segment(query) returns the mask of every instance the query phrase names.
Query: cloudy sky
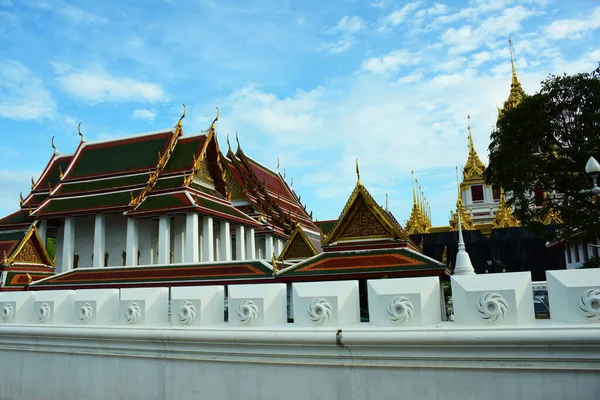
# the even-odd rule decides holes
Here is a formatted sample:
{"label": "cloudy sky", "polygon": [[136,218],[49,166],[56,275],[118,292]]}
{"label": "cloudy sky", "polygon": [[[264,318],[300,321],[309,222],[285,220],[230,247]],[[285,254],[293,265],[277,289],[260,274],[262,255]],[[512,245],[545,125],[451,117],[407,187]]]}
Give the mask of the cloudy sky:
{"label": "cloudy sky", "polygon": [[454,167],[465,162],[467,155],[467,114],[471,115],[475,146],[484,160],[498,108],[508,96],[510,84],[509,35],[513,39],[517,70],[526,92],[534,93],[547,74],[590,72],[600,61],[600,7],[596,0],[482,0],[460,1],[340,0],[335,1],[247,0],[174,0],[84,1],[0,0],[0,176],[0,214],[17,210],[19,192],[27,193],[31,176],[37,177],[51,155],[51,136],[62,153],[71,153],[78,143],[77,121],[89,141],[153,131],[174,125],[182,112],[182,103],[189,105],[183,131],[192,134],[208,127],[219,105],[222,114],[217,129],[223,148],[226,134],[238,131],[243,150],[262,163],[275,169],[278,157],[289,181],[317,219],[337,218],[356,182],[354,159],[359,158],[362,181],[381,204],[388,192],[390,208],[401,223],[408,218],[412,201],[410,170],[414,170],[431,205],[434,226],[445,224],[456,199]]}

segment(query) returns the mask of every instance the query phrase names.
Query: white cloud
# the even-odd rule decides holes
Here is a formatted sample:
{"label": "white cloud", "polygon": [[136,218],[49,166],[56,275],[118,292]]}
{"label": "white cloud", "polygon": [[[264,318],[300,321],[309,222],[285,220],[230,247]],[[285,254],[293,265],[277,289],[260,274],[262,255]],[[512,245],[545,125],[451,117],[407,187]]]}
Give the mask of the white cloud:
{"label": "white cloud", "polygon": [[357,16],[344,16],[333,29],[333,31],[350,33],[354,33],[361,30],[365,27],[365,22],[361,17]]}
{"label": "white cloud", "polygon": [[350,38],[345,38],[335,42],[324,44],[323,48],[332,53],[336,54],[343,53],[349,50],[354,44],[355,43],[354,39]]}
{"label": "white cloud", "polygon": [[56,103],[50,92],[44,87],[43,82],[21,63],[17,61],[6,60],[0,62],[0,117],[18,120],[32,120],[41,121],[46,119],[53,118],[57,115],[56,110]]}
{"label": "white cloud", "polygon": [[552,39],[564,39],[562,38],[576,39],[581,37],[590,31],[600,28],[600,6],[597,6],[590,12],[578,19],[572,19],[558,20],[553,22],[544,28],[544,32]]}
{"label": "white cloud", "polygon": [[135,109],[132,114],[132,118],[135,120],[146,120],[153,121],[156,117],[157,114],[155,109]]}
{"label": "white cloud", "polygon": [[416,1],[414,2],[408,3],[401,8],[393,12],[385,17],[382,23],[379,28],[380,31],[386,29],[391,26],[396,26],[404,22],[409,16],[412,12],[416,10],[421,6],[422,2],[420,1]]}
{"label": "white cloud", "polygon": [[68,5],[58,10],[58,14],[66,19],[70,20],[74,22],[86,24],[104,24],[109,21],[105,18],[92,13],[73,6]]}
{"label": "white cloud", "polygon": [[391,52],[386,55],[379,57],[375,57],[369,58],[363,61],[361,66],[361,70],[367,72],[378,75],[386,75],[397,72],[401,66],[408,65],[415,65],[419,60],[418,56],[404,50],[397,50]]}
{"label": "white cloud", "polygon": [[4,170],[0,170],[0,183],[1,181],[3,190],[0,191],[0,210],[6,213],[0,216],[4,217],[7,214],[17,211],[19,207],[19,192],[22,192],[25,197],[30,190],[30,185],[29,183],[32,176],[38,176],[40,172],[20,171],[15,171],[3,169]]}
{"label": "white cloud", "polygon": [[158,84],[140,81],[130,78],[113,76],[102,70],[77,70],[68,65],[55,63],[53,65],[59,81],[62,87],[67,93],[91,103],[107,102],[142,101],[152,102],[164,100],[167,100],[166,95],[162,87]]}

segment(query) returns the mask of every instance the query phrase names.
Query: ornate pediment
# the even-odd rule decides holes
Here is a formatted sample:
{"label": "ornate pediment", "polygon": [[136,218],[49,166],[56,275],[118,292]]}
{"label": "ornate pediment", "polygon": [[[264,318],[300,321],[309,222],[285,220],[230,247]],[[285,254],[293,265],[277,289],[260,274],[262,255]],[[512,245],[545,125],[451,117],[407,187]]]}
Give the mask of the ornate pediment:
{"label": "ornate pediment", "polygon": [[343,211],[336,225],[331,232],[325,239],[325,244],[330,244],[339,241],[345,241],[376,238],[399,238],[406,239],[407,236],[400,226],[392,220],[388,213],[379,206],[360,182],[359,182],[355,188]]}

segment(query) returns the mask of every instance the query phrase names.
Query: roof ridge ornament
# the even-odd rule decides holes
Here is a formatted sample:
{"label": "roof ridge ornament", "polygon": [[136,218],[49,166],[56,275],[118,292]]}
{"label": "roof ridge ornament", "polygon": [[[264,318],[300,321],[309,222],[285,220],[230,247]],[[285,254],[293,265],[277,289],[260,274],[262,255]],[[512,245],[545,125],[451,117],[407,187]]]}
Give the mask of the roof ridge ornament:
{"label": "roof ridge ornament", "polygon": [[239,139],[238,131],[236,131],[236,136],[237,148],[236,153],[240,151],[241,149],[241,147]]}
{"label": "roof ridge ornament", "polygon": [[357,184],[358,186],[362,186],[362,184],[360,176],[360,172],[359,167],[358,158],[356,158],[356,168],[357,180]]}
{"label": "roof ridge ornament", "polygon": [[53,150],[53,153],[55,156],[59,154],[59,153],[56,147],[54,142],[55,136],[52,136],[51,141],[51,146]]}
{"label": "roof ridge ornament", "polygon": [[78,124],[78,134],[81,138],[81,143],[87,142],[86,141],[86,140],[82,132],[81,133],[81,128],[80,128],[82,123],[80,121]]}
{"label": "roof ridge ornament", "polygon": [[213,121],[211,125],[210,129],[213,133],[215,130],[215,125],[216,123],[219,119],[220,112],[219,107],[216,107],[217,112],[216,116]]}
{"label": "roof ridge ornament", "polygon": [[229,138],[229,133],[227,133],[226,136],[226,140],[228,147],[228,153],[231,153],[232,152]]}
{"label": "roof ridge ornament", "polygon": [[31,189],[33,190],[36,184],[33,175],[31,178]]}
{"label": "roof ridge ornament", "polygon": [[183,112],[177,124],[177,126],[180,130],[182,127],[182,121],[186,116],[186,114],[187,108],[185,104],[183,104]]}

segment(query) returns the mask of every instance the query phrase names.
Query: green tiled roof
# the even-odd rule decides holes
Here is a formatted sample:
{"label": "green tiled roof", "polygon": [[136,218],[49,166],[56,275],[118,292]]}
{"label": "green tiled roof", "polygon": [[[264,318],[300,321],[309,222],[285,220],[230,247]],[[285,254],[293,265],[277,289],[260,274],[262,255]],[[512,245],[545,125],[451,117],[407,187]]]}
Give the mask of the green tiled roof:
{"label": "green tiled roof", "polygon": [[203,193],[216,197],[222,197],[220,193],[214,189],[209,188],[205,186],[196,183],[192,183],[190,186],[194,189]]}
{"label": "green tiled roof", "polygon": [[84,192],[115,188],[143,184],[147,182],[149,178],[148,173],[143,174],[109,179],[103,179],[78,183],[62,185],[58,193],[61,194]]}
{"label": "green tiled roof", "polygon": [[41,204],[44,200],[46,200],[49,195],[48,193],[43,193],[45,194],[39,194],[32,196],[31,200],[29,202],[30,204],[35,205]]}
{"label": "green tiled roof", "polygon": [[175,147],[175,149],[164,169],[165,172],[175,171],[189,169],[192,167],[194,155],[204,143],[206,139],[206,136],[199,136],[188,139],[180,139]]}
{"label": "green tiled roof", "polygon": [[[79,197],[63,199],[52,199],[40,212],[41,215],[53,214],[74,211],[100,209],[110,207],[123,206],[127,206],[131,200],[131,193],[127,191],[123,192],[104,194],[92,196]],[[132,195],[136,196],[139,191],[134,191]]]}
{"label": "green tiled roof", "polygon": [[337,222],[337,220],[332,220],[330,221],[320,221],[316,222],[316,224],[321,231],[322,233],[326,235],[330,233],[335,226]]}
{"label": "green tiled roof", "polygon": [[169,208],[176,208],[190,206],[189,200],[188,202],[187,199],[183,199],[178,196],[174,194],[166,194],[164,195],[150,196],[145,199],[142,203],[135,211],[144,211],[159,210]]}
{"label": "green tiled roof", "polygon": [[53,188],[59,183],[60,179],[60,170],[65,171],[69,165],[72,159],[72,155],[67,157],[62,157],[57,160],[54,164],[51,169],[46,176],[46,177],[39,185],[41,189],[47,188],[49,183]]}
{"label": "green tiled roof", "polygon": [[83,150],[73,169],[69,174],[68,178],[74,178],[102,174],[106,174],[124,171],[153,168],[157,164],[159,152],[162,153],[171,137],[172,133],[167,133],[155,136],[152,139],[140,138],[107,144],[91,145],[86,146]]}
{"label": "green tiled roof", "polygon": [[246,215],[238,210],[234,207],[230,206],[198,196],[196,199],[198,205],[204,208],[214,210],[218,212],[232,216],[239,219],[246,220],[254,221]]}
{"label": "green tiled roof", "polygon": [[179,188],[183,186],[183,176],[174,176],[176,177],[158,179],[152,191],[157,190],[168,189]]}
{"label": "green tiled roof", "polygon": [[16,232],[4,233],[0,232],[0,242],[11,241],[18,241],[22,240],[25,236],[26,232],[22,231],[24,232]]}
{"label": "green tiled roof", "polygon": [[29,212],[25,210],[20,210],[16,212],[5,217],[1,219],[0,220],[0,226],[3,225],[8,225],[23,224],[31,222],[32,218],[29,218]]}

